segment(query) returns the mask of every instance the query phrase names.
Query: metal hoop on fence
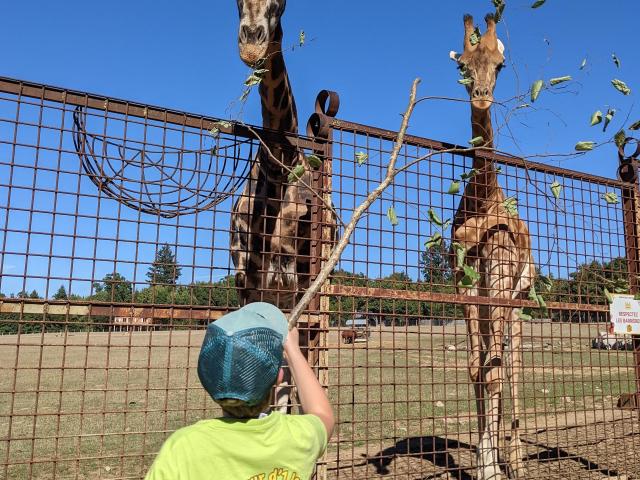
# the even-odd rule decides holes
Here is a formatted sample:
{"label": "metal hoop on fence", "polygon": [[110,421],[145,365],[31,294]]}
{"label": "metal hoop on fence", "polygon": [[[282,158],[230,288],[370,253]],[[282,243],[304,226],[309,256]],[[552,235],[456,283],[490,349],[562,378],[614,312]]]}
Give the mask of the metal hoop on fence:
{"label": "metal hoop on fence", "polygon": [[[162,144],[160,149],[154,150],[148,148],[146,140],[130,140],[125,138],[117,142],[107,136],[88,132],[86,125],[87,114],[82,107],[77,107],[73,114],[73,139],[76,151],[85,172],[100,191],[109,197],[135,210],[167,218],[190,214],[210,209],[232,195],[247,179],[253,160],[253,142],[249,139],[235,142],[222,146],[216,145],[206,149],[188,149],[172,147]],[[249,156],[240,155],[238,149],[243,144],[249,144]]]}

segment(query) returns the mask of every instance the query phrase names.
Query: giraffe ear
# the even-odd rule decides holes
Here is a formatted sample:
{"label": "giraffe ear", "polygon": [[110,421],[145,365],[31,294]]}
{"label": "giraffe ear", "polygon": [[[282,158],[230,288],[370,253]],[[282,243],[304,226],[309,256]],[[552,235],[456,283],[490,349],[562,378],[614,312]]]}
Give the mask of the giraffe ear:
{"label": "giraffe ear", "polygon": [[456,62],[458,62],[460,57],[460,54],[452,50],[451,52],[450,50],[449,57],[450,59]]}
{"label": "giraffe ear", "polygon": [[505,47],[501,40],[498,37],[497,39],[498,50],[503,56],[504,58],[505,54],[504,56],[505,51]]}

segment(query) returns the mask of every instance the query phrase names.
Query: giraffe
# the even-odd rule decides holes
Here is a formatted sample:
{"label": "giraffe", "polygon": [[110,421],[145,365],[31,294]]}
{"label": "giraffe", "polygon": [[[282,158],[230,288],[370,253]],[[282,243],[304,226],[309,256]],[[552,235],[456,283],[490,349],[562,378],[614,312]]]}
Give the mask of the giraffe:
{"label": "giraffe", "polygon": [[[267,146],[261,145],[243,192],[232,209],[230,247],[232,260],[235,266],[235,283],[242,304],[258,301],[265,301],[284,309],[292,309],[301,292],[309,285],[310,257],[310,220],[312,193],[304,185],[311,185],[310,168],[304,155],[281,144],[264,139]],[[266,71],[259,86],[262,110],[263,128],[276,131],[298,133],[297,111],[282,52],[282,29],[280,20],[286,5],[286,0],[237,0],[240,19],[238,42],[240,55],[243,62],[252,68],[258,66]],[[284,165],[291,168],[297,164],[305,165],[305,174],[301,177],[302,181],[287,185],[288,171],[270,156],[269,151]]]}
{"label": "giraffe", "polygon": [[[523,478],[526,474],[522,458],[522,446],[519,434],[520,401],[519,396],[519,379],[522,368],[521,333],[522,327],[517,310],[512,307],[476,305],[472,301],[464,307],[470,346],[469,371],[476,400],[479,440],[476,456],[477,479],[484,480],[504,478],[499,465],[499,455],[506,456],[506,469],[509,478]],[[504,205],[506,195],[499,184],[494,162],[476,153],[473,158],[473,167],[477,173],[468,181],[453,221],[452,239],[462,245],[466,253],[464,264],[459,264],[460,259],[455,259],[456,283],[464,276],[463,267],[468,265],[481,275],[479,281],[471,288],[457,287],[458,293],[508,300],[525,298],[536,275],[531,250],[531,241],[526,224],[515,215],[510,215]],[[477,42],[471,40],[475,30],[473,18],[469,15],[464,15],[464,52],[459,56],[453,51],[450,55],[467,80],[466,87],[470,97],[472,132],[473,138],[482,136],[485,147],[493,148],[493,130],[491,118],[491,108],[497,75],[504,63],[504,46],[497,36],[494,15],[485,16],[487,29]],[[505,378],[510,383],[512,412],[509,444],[505,446],[504,411],[503,393]],[[505,346],[510,343],[509,353]]]}
{"label": "giraffe", "polygon": [[[282,309],[292,309],[310,282],[311,250],[311,208],[313,193],[306,187],[312,184],[311,170],[305,155],[295,148],[264,138],[260,146],[244,190],[232,208],[230,240],[231,257],[236,270],[235,283],[241,305],[256,301],[268,302]],[[265,70],[259,86],[262,114],[262,126],[270,131],[298,133],[298,120],[296,106],[282,51],[283,32],[280,20],[286,8],[286,0],[237,0],[240,21],[238,39],[240,57],[247,66]],[[290,372],[285,368],[284,381],[275,393],[276,410],[287,412],[290,407]],[[305,172],[297,182],[288,183],[289,171],[283,165],[290,168],[302,164]],[[301,335],[301,340],[304,344],[307,338]]]}

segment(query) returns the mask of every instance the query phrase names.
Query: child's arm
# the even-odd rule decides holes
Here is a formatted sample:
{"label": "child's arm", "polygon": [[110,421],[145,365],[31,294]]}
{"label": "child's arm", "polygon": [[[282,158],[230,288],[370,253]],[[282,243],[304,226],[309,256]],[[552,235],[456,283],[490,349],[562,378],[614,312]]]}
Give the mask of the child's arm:
{"label": "child's arm", "polygon": [[301,351],[299,345],[299,336],[298,329],[294,328],[289,333],[285,344],[284,349],[292,375],[295,381],[302,408],[305,414],[312,414],[320,418],[325,426],[327,433],[327,438],[331,437],[335,423],[333,411],[328,399],[325,393]]}

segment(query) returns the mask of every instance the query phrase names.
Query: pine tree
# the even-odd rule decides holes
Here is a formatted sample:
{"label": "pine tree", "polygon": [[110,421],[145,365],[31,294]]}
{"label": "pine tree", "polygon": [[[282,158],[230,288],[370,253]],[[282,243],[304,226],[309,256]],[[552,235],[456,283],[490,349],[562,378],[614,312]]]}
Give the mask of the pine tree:
{"label": "pine tree", "polygon": [[60,300],[67,300],[68,296],[65,288],[62,284],[57,291],[53,296],[53,299]]}
{"label": "pine tree", "polygon": [[181,269],[177,264],[176,257],[168,244],[164,244],[157,252],[154,262],[150,267],[147,276],[150,284],[171,285],[175,285],[181,274]]}
{"label": "pine tree", "polygon": [[444,241],[442,245],[430,247],[421,254],[420,266],[423,274],[424,281],[428,283],[443,284],[448,284],[453,277],[453,273],[448,256],[448,245]]}

